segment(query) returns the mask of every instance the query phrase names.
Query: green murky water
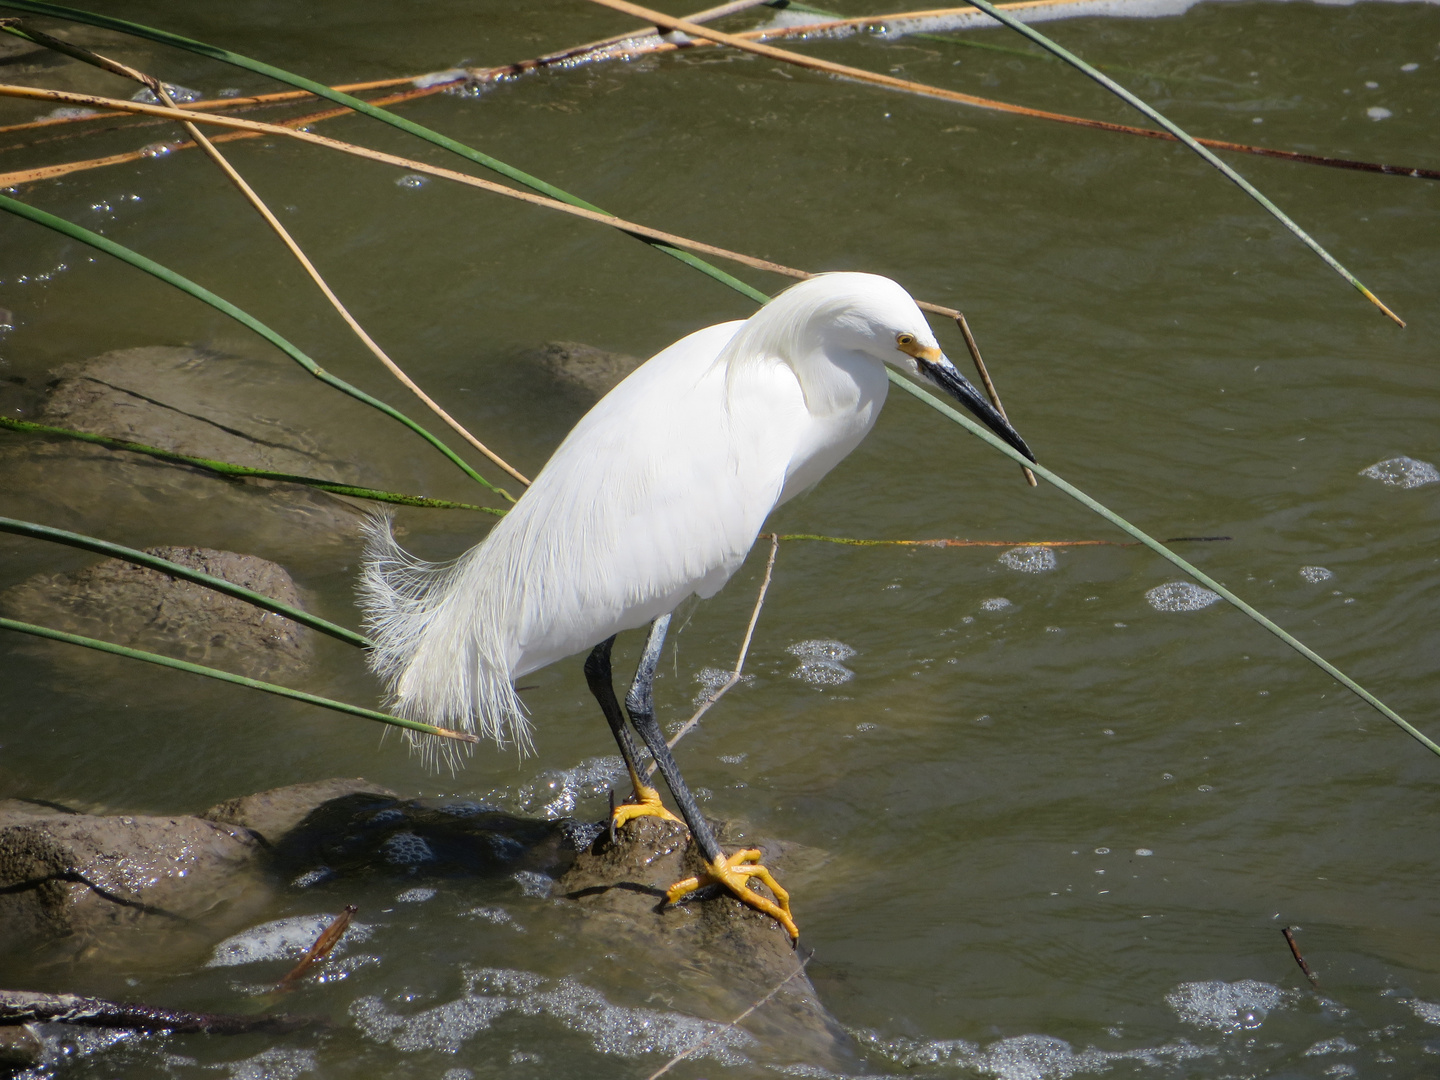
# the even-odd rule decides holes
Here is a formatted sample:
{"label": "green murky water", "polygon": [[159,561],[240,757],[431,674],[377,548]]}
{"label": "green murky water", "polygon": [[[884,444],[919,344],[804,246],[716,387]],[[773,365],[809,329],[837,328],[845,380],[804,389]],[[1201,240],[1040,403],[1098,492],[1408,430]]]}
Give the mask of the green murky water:
{"label": "green murky water", "polygon": [[[712,813],[816,852],[788,882],[823,1001],[861,1039],[864,1070],[926,1076],[1415,1076],[1433,1071],[1440,1044],[1436,759],[1224,603],[1186,612],[1157,611],[1145,594],[1179,575],[1141,548],[1063,548],[1048,572],[1013,570],[995,549],[856,549],[787,542],[755,637],[751,674],[680,747],[680,762]],[[1437,191],[1431,183],[1243,158],[1235,163],[1407,320],[1398,331],[1198,159],[1176,147],[890,94],[723,53],[697,53],[533,75],[471,98],[441,95],[403,107],[409,115],[630,218],[809,269],[866,268],[969,313],[1017,426],[1046,463],[1157,536],[1233,536],[1185,553],[1424,727],[1437,731],[1437,484],[1403,489],[1358,474],[1397,455],[1436,462]],[[571,339],[643,357],[698,326],[747,314],[747,301],[621,235],[438,182],[406,189],[391,168],[249,141],[232,153],[378,340],[480,435],[532,475],[586,406],[522,361],[540,342]],[[667,1006],[514,882],[437,881],[427,901],[398,904],[401,876],[284,892],[267,919],[360,906],[372,931],[341,976],[299,992],[293,1006],[337,1021],[326,1035],[82,1041],[58,1076],[648,1076],[683,1039]],[[204,681],[0,640],[0,791],[105,812],[189,813],[244,792],[328,776],[364,775],[408,794],[501,798],[614,750],[574,659],[527,679],[539,734],[534,759],[482,750],[459,776],[435,775],[367,725]],[[1066,20],[1048,28],[1199,134],[1409,165],[1440,166],[1440,9],[1424,4],[1219,3],[1164,18]],[[140,344],[192,344],[254,359],[359,481],[466,500],[475,489],[426,446],[310,381],[233,323],[138,273],[27,223],[0,219],[0,303],[16,317],[0,339],[3,374],[40,384],[58,364]],[[343,376],[409,409],[206,161],[189,151],[22,187],[18,196],[150,254],[256,313]],[[519,59],[626,28],[624,17],[582,5],[363,4],[317,6],[112,4],[107,9],[338,83]],[[1116,539],[1102,522],[899,394],[868,441],[814,492],[776,515],[780,531],[888,538]],[[1025,104],[1126,122],[1124,108],[1056,62],[926,41],[853,39],[803,46],[821,56]],[[99,474],[40,493],[0,481],[0,509],[133,544],[227,544],[224,500],[163,505]],[[206,953],[160,950],[141,961],[0,965],[0,983],[240,1011],[278,970],[205,968]],[[674,639],[657,692],[670,720],[687,714],[703,669],[731,664],[764,563],[759,553]],[[252,522],[251,550],[288,565],[323,614],[351,624],[355,543],[307,544]],[[248,73],[98,34],[86,39],[205,94],[273,89]],[[123,152],[171,133],[162,128],[6,148],[4,170]],[[368,704],[376,689],[356,654],[324,641],[304,688]],[[406,511],[407,544],[431,558],[457,552],[479,536],[469,515]],[[0,586],[91,561],[69,550],[5,538]],[[739,1045],[737,1054],[679,1065],[679,1077],[771,1075],[787,1048]],[[821,639],[849,647],[846,681],[804,680],[791,646]],[[353,117],[319,129],[448,165],[439,152]],[[127,95],[119,81],[60,65],[25,78]],[[1312,994],[1278,932],[1294,924],[1324,989]],[[29,120],[49,106],[10,102],[0,124]],[[519,971],[502,992],[475,971]],[[513,922],[462,917],[480,904]],[[1013,45],[992,29],[963,39]]]}

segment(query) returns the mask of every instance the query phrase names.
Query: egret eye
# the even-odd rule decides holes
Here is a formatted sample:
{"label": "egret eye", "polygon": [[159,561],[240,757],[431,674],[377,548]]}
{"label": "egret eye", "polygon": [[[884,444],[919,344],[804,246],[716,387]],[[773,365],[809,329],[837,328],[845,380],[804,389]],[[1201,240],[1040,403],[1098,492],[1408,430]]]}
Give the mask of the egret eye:
{"label": "egret eye", "polygon": [[902,333],[897,336],[897,345],[902,348],[913,346],[916,342],[916,338],[912,335],[908,333]]}

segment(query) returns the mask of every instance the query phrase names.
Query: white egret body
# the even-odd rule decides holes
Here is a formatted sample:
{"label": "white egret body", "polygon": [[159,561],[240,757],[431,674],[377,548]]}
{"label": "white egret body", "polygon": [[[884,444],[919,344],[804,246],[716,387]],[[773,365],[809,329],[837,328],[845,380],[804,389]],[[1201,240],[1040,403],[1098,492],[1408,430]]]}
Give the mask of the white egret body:
{"label": "white egret body", "polygon": [[388,682],[391,707],[401,715],[526,743],[529,729],[512,680],[602,642],[605,691],[609,692],[608,639],[666,616],[689,596],[711,597],[741,565],[772,509],[819,481],[866,436],[887,397],[886,362],[940,384],[1017,447],[1025,444],[943,356],[920,310],[899,284],[879,276],[838,272],[800,282],[747,319],[711,326],[683,338],[650,359],[604,397],[572,430],[523,496],[482,542],[451,564],[424,564],[402,552],[383,523],[372,528],[361,588],[373,668]]}

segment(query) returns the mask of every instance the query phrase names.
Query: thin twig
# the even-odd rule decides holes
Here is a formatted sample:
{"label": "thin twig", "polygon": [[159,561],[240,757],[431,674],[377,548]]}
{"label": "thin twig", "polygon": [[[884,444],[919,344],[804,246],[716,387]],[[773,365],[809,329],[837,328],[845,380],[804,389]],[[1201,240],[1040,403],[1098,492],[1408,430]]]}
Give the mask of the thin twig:
{"label": "thin twig", "polygon": [[[752,614],[742,641],[735,666],[726,682],[708,696],[695,712],[668,741],[667,745],[672,748],[695,727],[706,712],[730,689],[740,681],[744,665],[761,610],[771,581],[780,541],[778,534],[769,534],[771,546],[762,580]],[[657,766],[652,760],[646,772],[647,778],[653,776]]]}
{"label": "thin twig", "polygon": [[766,994],[741,1013],[734,1019],[717,1030],[713,1030],[669,1061],[657,1071],[649,1076],[646,1080],[657,1080],[669,1071],[672,1067],[701,1050],[723,1031],[732,1030],[741,1022],[772,999],[785,985],[798,976],[803,974],[814,953],[812,952],[801,961],[795,970],[781,980]]}
{"label": "thin twig", "polygon": [[1318,990],[1320,986],[1319,979],[1310,968],[1300,952],[1291,927],[1286,926],[1280,929],[1289,947],[1296,962],[1313,987]]}
{"label": "thin twig", "polygon": [[[522,484],[529,485],[529,480],[486,446],[426,393],[381,348],[350,313],[288,231],[248,183],[192,121],[184,120],[182,124],[189,136],[225,174],[273,230],[357,337],[386,368],[433,412],[493,463]],[[46,47],[81,60],[107,71],[133,80],[148,88],[169,108],[178,108],[165,84],[159,79],[87,49],[72,45],[28,27],[24,31],[29,38]]]}
{"label": "thin twig", "polygon": [[[992,404],[1003,419],[1009,420],[1005,410],[984,362],[973,334],[964,315],[958,312],[954,319],[962,333],[973,362],[981,379]],[[1038,487],[1038,481],[1028,466],[1022,466],[1022,472],[1030,487]]]}

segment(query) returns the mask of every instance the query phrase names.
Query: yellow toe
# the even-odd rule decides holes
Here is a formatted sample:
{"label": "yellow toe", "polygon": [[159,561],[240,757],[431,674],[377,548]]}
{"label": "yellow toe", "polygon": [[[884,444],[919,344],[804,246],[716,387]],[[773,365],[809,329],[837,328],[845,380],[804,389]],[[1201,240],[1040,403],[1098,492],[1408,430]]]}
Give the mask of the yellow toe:
{"label": "yellow toe", "polygon": [[[667,891],[667,901],[674,904],[690,893],[704,886],[714,884],[721,885],[742,902],[775,919],[788,933],[793,941],[798,939],[799,932],[791,914],[788,892],[779,885],[767,868],[759,863],[762,853],[757,849],[745,849],[727,858],[711,863],[707,873],[677,882]],[[758,878],[775,897],[774,902],[749,887],[749,878]]]}

